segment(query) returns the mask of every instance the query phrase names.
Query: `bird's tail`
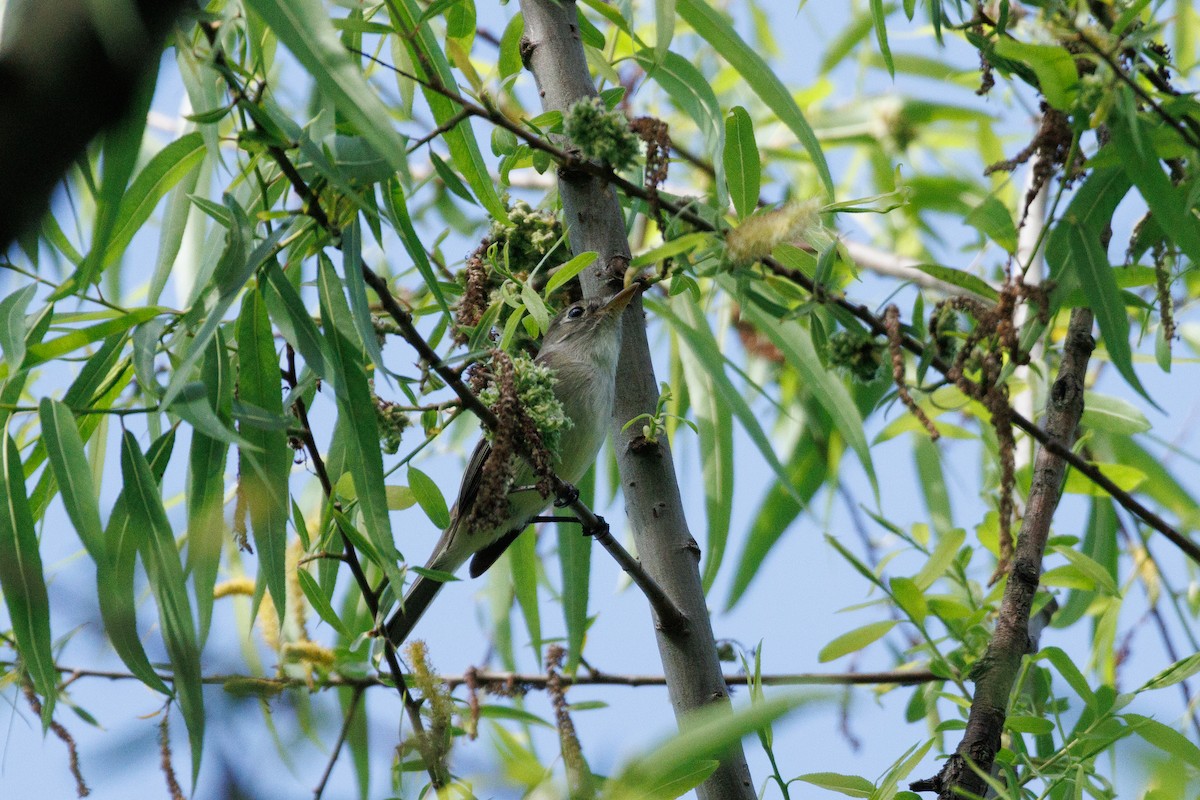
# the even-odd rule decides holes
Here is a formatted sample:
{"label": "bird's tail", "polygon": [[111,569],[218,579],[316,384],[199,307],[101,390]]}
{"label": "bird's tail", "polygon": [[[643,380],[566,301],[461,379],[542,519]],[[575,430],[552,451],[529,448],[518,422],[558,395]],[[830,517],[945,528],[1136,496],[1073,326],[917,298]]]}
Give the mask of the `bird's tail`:
{"label": "bird's tail", "polygon": [[405,595],[402,606],[385,625],[385,634],[393,646],[398,648],[406,639],[434,598],[443,586],[443,582],[422,576],[419,576]]}

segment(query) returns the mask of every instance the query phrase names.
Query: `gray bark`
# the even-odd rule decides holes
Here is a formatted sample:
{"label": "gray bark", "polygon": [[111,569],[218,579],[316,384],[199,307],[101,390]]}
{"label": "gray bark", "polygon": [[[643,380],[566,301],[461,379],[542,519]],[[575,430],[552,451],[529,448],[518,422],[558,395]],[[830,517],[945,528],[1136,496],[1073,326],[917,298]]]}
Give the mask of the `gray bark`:
{"label": "gray bark", "polygon": [[[728,691],[720,668],[698,566],[700,549],[687,528],[669,445],[661,437],[656,445],[636,444],[637,430],[622,431],[621,426],[635,415],[654,411],[659,391],[650,356],[641,301],[636,298],[625,313],[618,386],[612,428],[628,518],[640,559],[648,572],[687,617],[686,625],[668,628],[655,618],[656,634],[670,696],[677,719],[712,704],[730,705]],[[544,110],[566,111],[576,100],[596,95],[580,39],[575,2],[550,0],[520,0],[525,22],[522,57],[537,81]],[[573,253],[597,251],[597,267],[580,276],[585,297],[607,296],[617,288],[630,258],[624,218],[614,189],[603,180],[566,167],[559,172],[559,189]],[[701,800],[754,800],[755,792],[741,746],[727,753],[716,772],[696,791]]]}

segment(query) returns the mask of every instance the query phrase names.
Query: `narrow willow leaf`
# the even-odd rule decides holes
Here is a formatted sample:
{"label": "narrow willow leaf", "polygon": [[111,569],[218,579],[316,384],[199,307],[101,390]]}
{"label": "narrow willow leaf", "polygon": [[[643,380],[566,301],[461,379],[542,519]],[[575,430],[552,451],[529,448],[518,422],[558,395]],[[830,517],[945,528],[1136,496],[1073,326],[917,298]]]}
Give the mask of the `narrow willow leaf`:
{"label": "narrow willow leaf", "polygon": [[[755,516],[737,565],[726,606],[727,611],[735,606],[758,575],[760,566],[770,551],[824,483],[830,471],[836,468],[837,457],[825,431],[820,431],[811,417],[787,462],[788,485],[777,479],[766,493]],[[800,500],[793,496],[793,491],[800,496]]]}
{"label": "narrow willow leaf", "polygon": [[571,280],[596,261],[599,254],[591,250],[577,255],[558,267],[548,281],[544,290],[544,294],[547,298],[557,289]]}
{"label": "narrow willow leaf", "polygon": [[537,538],[530,529],[521,534],[506,551],[511,569],[514,593],[530,639],[529,644],[538,663],[542,663],[542,630],[538,600],[538,558],[536,550]]}
{"label": "narrow willow leaf", "polygon": [[39,405],[39,415],[49,463],[57,481],[68,516],[91,558],[99,565],[107,565],[108,557],[96,494],[82,439],[71,410],[61,403],[44,397]]}
{"label": "narrow willow leaf", "polygon": [[388,184],[387,190],[384,194],[385,203],[394,228],[409,256],[418,270],[426,286],[438,304],[446,320],[452,319],[452,314],[424,246],[415,230],[409,213],[403,188],[398,179],[392,179]]}
{"label": "narrow willow leaf", "polygon": [[126,505],[133,525],[141,527],[144,532],[142,559],[158,608],[164,641],[173,669],[175,694],[188,730],[191,749],[193,784],[199,774],[205,724],[199,649],[193,617],[181,563],[155,478],[134,436],[126,430],[122,440],[121,465]]}
{"label": "narrow willow leaf", "polygon": [[[689,776],[694,780],[707,762],[723,756],[734,743],[761,729],[807,702],[807,696],[792,694],[772,697],[731,713],[723,706],[711,706],[689,715],[681,724],[681,732],[639,756],[617,772],[606,789],[606,797],[612,800],[632,800],[636,798],[647,800],[665,800],[678,796],[675,791],[688,783]],[[657,790],[648,793],[648,787]]]}
{"label": "narrow willow leaf", "polygon": [[674,34],[676,14],[676,0],[655,0],[654,4],[655,10],[655,63],[662,63],[668,53]]}
{"label": "narrow willow leaf", "polygon": [[[266,264],[265,269],[268,285],[272,292],[267,298],[268,309],[274,323],[312,371],[326,381],[330,381],[325,343],[297,290],[288,279],[276,261],[272,260]],[[282,314],[273,314],[271,295],[278,298]]]}
{"label": "narrow willow leaf", "polygon": [[441,490],[433,480],[420,470],[414,467],[410,467],[408,473],[409,486],[415,497],[418,504],[433,524],[440,529],[444,529],[450,525],[450,516],[446,501]]}
{"label": "narrow willow leaf", "polygon": [[1061,111],[1069,110],[1079,91],[1079,76],[1074,56],[1065,47],[1025,43],[1011,38],[999,37],[995,45],[995,52],[1004,58],[1020,62],[1029,66],[1037,76],[1039,87],[1047,102],[1054,108]]}
{"label": "narrow willow leaf", "polygon": [[1187,737],[1169,726],[1148,717],[1135,714],[1124,714],[1124,718],[1130,725],[1133,732],[1150,744],[1168,754],[1171,758],[1196,770],[1200,770],[1200,748]]}
{"label": "narrow willow leaf", "polygon": [[[736,417],[769,466],[782,481],[787,481],[787,475],[757,417],[725,373],[725,361],[707,321],[699,314],[699,323],[693,326],[666,306],[647,300],[647,305],[657,314],[669,322],[689,349],[695,354],[711,377],[713,386],[726,409]],[[672,306],[679,308],[683,314],[685,305],[695,305],[687,294],[672,298]]]}
{"label": "narrow willow leaf", "polygon": [[[109,563],[97,565],[97,582],[100,611],[108,637],[118,655],[132,673],[148,686],[166,695],[173,694],[151,665],[141,642],[136,614],[134,577],[137,554],[143,550],[148,531],[134,520],[129,510],[126,493],[123,489],[114,503],[104,534]],[[174,433],[169,433],[153,443],[147,455],[154,480],[160,481],[168,463],[174,440]]]}
{"label": "narrow willow leaf", "polygon": [[677,0],[678,13],[684,19],[737,70],[754,92],[794,133],[811,158],[829,198],[834,196],[835,191],[831,173],[817,137],[790,93],[762,57],[739,36],[727,19],[702,0]]}
{"label": "narrow willow leaf", "polygon": [[[688,60],[674,52],[668,52],[663,60],[658,60],[652,50],[644,49],[635,54],[638,63],[647,73],[648,79],[655,81],[663,88],[676,106],[691,117],[704,136],[706,151],[714,153],[723,152],[724,129],[720,104],[707,78]],[[716,206],[722,208],[728,207],[723,159],[715,159],[713,165],[715,170],[714,183],[717,190]]]}
{"label": "narrow willow leaf", "polygon": [[[319,0],[249,0],[247,6],[260,15],[315,80],[320,91],[333,102],[337,109],[396,171],[404,170],[404,142],[393,127],[385,105],[373,90],[343,44]],[[453,85],[452,79],[443,85]]]}
{"label": "narrow willow leaf", "polygon": [[350,634],[333,608],[325,594],[310,573],[302,567],[298,572],[299,583],[306,598],[321,619],[330,625],[340,635],[348,638]]}
{"label": "narrow willow leaf", "polygon": [[348,293],[352,319],[359,338],[378,374],[383,370],[381,347],[372,320],[363,271],[361,230],[357,218],[343,229],[343,243],[342,247],[345,278],[344,282]]}
{"label": "narrow willow leaf", "polygon": [[114,264],[128,248],[135,234],[142,228],[161,199],[200,164],[207,152],[201,133],[191,132],[172,142],[156,153],[137,175],[122,198],[111,237],[106,248],[101,268],[106,269]]}
{"label": "narrow willow leaf", "polygon": [[0,583],[17,647],[23,666],[29,673],[35,689],[43,698],[42,722],[45,730],[52,718],[57,692],[58,675],[53,658],[49,603],[34,523],[29,509],[19,451],[6,428],[4,448],[0,457],[0,497],[7,498],[0,519]]}
{"label": "narrow willow leaf", "polygon": [[914,267],[938,279],[993,301],[997,300],[999,296],[998,292],[982,279],[974,275],[956,269],[935,264],[918,264]]}
{"label": "narrow willow leaf", "polygon": [[53,293],[52,299],[56,300],[86,288],[96,281],[103,267],[121,206],[127,196],[126,190],[137,163],[158,74],[158,70],[149,70],[138,83],[131,106],[117,123],[104,134],[102,154],[103,175],[96,199],[96,212],[90,251],[76,272]]}
{"label": "narrow willow leaf", "polygon": [[1100,329],[1101,336],[1113,364],[1130,385],[1152,403],[1133,369],[1128,316],[1107,255],[1099,242],[1103,228],[1109,223],[1116,206],[1128,191],[1131,184],[1124,172],[1118,168],[1095,169],[1072,200],[1067,210],[1048,238],[1047,257],[1051,275],[1059,284],[1054,297],[1059,299],[1076,287],[1081,287]]}
{"label": "narrow willow leaf", "polygon": [[[239,426],[241,437],[254,448],[239,448],[241,491],[249,513],[255,548],[260,566],[259,581],[270,593],[280,619],[286,619],[286,561],[288,504],[288,480],[292,458],[285,431],[260,427],[243,421]],[[236,325],[239,362],[237,396],[239,400],[258,407],[273,415],[282,416],[281,378],[277,353],[261,289],[245,293]]]}
{"label": "narrow willow leaf", "polygon": [[[712,377],[689,348],[680,348],[680,357],[689,395],[696,418],[699,431],[702,476],[704,485],[707,528],[702,583],[706,592],[711,588],[721,565],[729,536],[734,492],[733,424],[731,415],[722,411]],[[691,324],[697,324],[700,311],[698,307],[689,304],[681,306],[681,315]]]}
{"label": "narrow willow leaf", "polygon": [[28,368],[50,360],[55,359],[96,342],[126,331],[161,314],[163,310],[156,307],[145,307],[132,310],[113,319],[75,330],[56,338],[29,346],[24,366]]}
{"label": "narrow willow leaf", "polygon": [[[1116,579],[1119,548],[1117,540],[1117,518],[1112,500],[1108,497],[1092,499],[1088,523],[1080,551],[1102,565],[1112,578]],[[1056,628],[1067,628],[1083,617],[1095,598],[1095,591],[1089,587],[1085,589],[1072,589],[1054,616],[1051,625]]]}
{"label": "narrow willow leaf", "polygon": [[[229,444],[224,438],[208,436],[199,430],[193,430],[189,458],[187,505],[187,566],[195,586],[200,643],[206,642],[211,621],[213,596],[226,529],[224,518],[225,474]],[[225,431],[231,423],[231,410],[235,378],[222,334],[220,330],[211,342],[202,367],[204,402]]]}
{"label": "narrow willow leaf", "polygon": [[818,772],[797,776],[797,779],[824,789],[852,797],[869,798],[875,792],[875,785],[866,778],[830,772]]}
{"label": "narrow willow leaf", "polygon": [[725,119],[725,136],[723,159],[729,194],[740,219],[747,217],[757,208],[761,181],[761,164],[752,121],[747,111],[742,106],[734,106]]}
{"label": "narrow willow leaf", "polygon": [[861,416],[842,380],[829,372],[821,362],[816,352],[810,332],[796,321],[781,322],[772,318],[754,303],[743,305],[742,313],[782,351],[787,362],[799,372],[805,387],[830,416],[836,429],[855,453],[867,474],[876,496],[880,491]]}
{"label": "narrow willow leaf", "polygon": [[[565,668],[568,674],[574,674],[583,658],[585,641],[588,624],[588,609],[590,593],[591,558],[593,546],[593,538],[582,535],[573,525],[556,525],[556,532],[561,573],[561,601],[567,636],[568,653]],[[592,466],[576,485],[582,501],[590,507],[595,508],[596,469]]]}
{"label": "narrow willow leaf", "polygon": [[27,329],[25,319],[27,309],[38,288],[34,283],[17,290],[0,301],[0,349],[9,368],[10,375],[18,370],[25,358]]}
{"label": "narrow willow leaf", "polygon": [[885,636],[899,622],[896,620],[886,620],[868,624],[850,631],[837,637],[819,651],[818,656],[818,661],[825,663],[846,655],[859,651]]}
{"label": "narrow willow leaf", "polygon": [[[453,163],[488,213],[496,220],[507,223],[508,211],[496,191],[495,184],[489,175],[472,128],[468,122],[462,121],[445,131],[441,138],[449,149]],[[428,24],[419,24],[420,8],[415,0],[388,0],[387,4],[396,28],[415,63],[430,66],[436,74],[428,77],[446,86],[457,85],[451,67]],[[423,92],[438,125],[445,126],[460,110],[453,102],[438,92],[423,86]],[[273,0],[281,3],[285,0]]]}
{"label": "narrow willow leaf", "polygon": [[1139,688],[1137,692],[1160,689],[1175,685],[1200,672],[1200,653],[1196,653],[1175,662],[1167,668],[1159,672]]}
{"label": "narrow willow leaf", "polygon": [[1081,421],[1085,426],[1119,434],[1136,434],[1148,431],[1153,427],[1142,411],[1135,405],[1123,399],[1086,390],[1083,415]]}
{"label": "narrow willow leaf", "polygon": [[937,446],[923,430],[913,437],[914,457],[917,469],[918,482],[934,529],[940,534],[944,534],[953,528],[953,517],[949,492],[942,467],[941,454]]}
{"label": "narrow willow leaf", "polygon": [[874,30],[881,55],[888,71],[893,80],[895,76],[895,68],[888,40],[886,24],[886,11],[882,0],[870,0],[870,8]]}
{"label": "narrow willow leaf", "polygon": [[938,542],[925,565],[913,578],[915,585],[922,591],[926,591],[941,577],[945,574],[964,542],[966,534],[962,529],[953,529],[938,538]]}
{"label": "narrow willow leaf", "polygon": [[331,264],[322,259],[319,266],[318,279],[321,311],[331,370],[335,376],[335,391],[339,421],[344,424],[343,433],[350,433],[346,443],[346,469],[353,478],[359,507],[367,535],[380,560],[380,566],[393,586],[401,586],[403,579],[398,566],[401,556],[395,547],[391,529],[378,429],[374,412],[375,402],[371,395],[360,346],[353,345],[344,330],[351,325],[349,308]]}

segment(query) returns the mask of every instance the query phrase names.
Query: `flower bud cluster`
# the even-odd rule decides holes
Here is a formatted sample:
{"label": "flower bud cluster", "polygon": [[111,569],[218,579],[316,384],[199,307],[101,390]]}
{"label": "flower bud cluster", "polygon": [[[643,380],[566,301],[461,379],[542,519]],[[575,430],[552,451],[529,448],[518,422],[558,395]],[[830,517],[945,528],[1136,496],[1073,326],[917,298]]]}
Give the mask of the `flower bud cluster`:
{"label": "flower bud cluster", "polygon": [[599,97],[579,100],[571,106],[564,119],[564,131],[585,158],[590,161],[605,162],[618,172],[633,166],[641,152],[641,144],[639,138],[630,128],[628,119],[619,111],[609,109]]}

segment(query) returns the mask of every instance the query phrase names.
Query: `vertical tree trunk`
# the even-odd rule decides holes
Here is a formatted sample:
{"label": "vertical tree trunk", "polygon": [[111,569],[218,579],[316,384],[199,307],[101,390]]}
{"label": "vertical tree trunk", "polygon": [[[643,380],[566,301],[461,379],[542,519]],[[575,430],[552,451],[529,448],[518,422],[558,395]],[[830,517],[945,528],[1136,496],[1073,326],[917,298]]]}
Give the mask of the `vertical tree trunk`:
{"label": "vertical tree trunk", "polygon": [[[699,570],[699,547],[688,531],[668,443],[662,437],[656,445],[631,448],[637,431],[621,431],[622,424],[639,414],[654,411],[659,391],[649,351],[641,302],[636,299],[625,313],[618,386],[612,428],[629,522],[642,564],[689,619],[685,628],[667,630],[655,619],[657,638],[671,699],[677,718],[714,703],[729,705],[728,693],[718,661]],[[576,3],[563,0],[520,0],[526,27],[521,49],[523,59],[536,78],[544,109],[565,111],[578,99],[596,95],[578,31]],[[609,295],[631,260],[624,220],[614,189],[602,180],[564,168],[559,173],[559,189],[573,252],[598,251],[600,268],[586,271],[581,277],[585,297]],[[701,800],[753,800],[755,793],[741,746],[729,752],[712,776],[697,791]]]}

